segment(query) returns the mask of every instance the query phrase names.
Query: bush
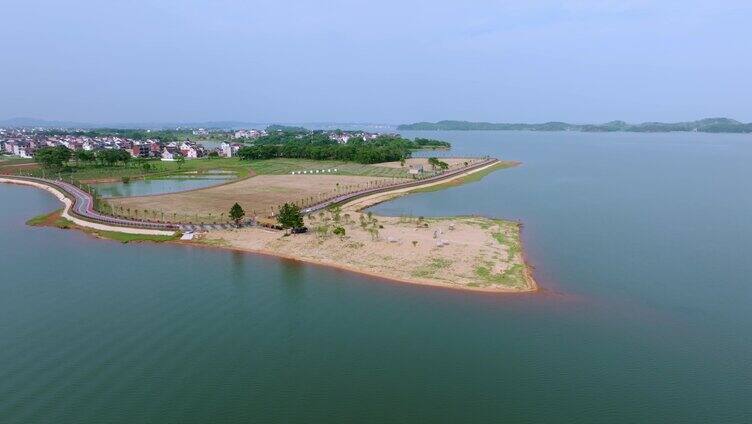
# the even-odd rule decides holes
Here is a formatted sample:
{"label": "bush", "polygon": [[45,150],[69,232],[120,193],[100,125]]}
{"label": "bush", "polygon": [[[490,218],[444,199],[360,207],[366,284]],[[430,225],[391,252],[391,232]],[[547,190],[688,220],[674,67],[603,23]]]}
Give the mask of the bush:
{"label": "bush", "polygon": [[345,228],[338,226],[333,229],[333,234],[341,236],[345,236],[346,232]]}

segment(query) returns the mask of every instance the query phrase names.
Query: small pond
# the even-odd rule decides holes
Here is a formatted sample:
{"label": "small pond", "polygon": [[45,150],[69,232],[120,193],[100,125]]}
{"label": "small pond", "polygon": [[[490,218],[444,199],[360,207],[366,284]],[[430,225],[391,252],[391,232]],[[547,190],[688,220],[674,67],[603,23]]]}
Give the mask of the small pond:
{"label": "small pond", "polygon": [[161,178],[131,180],[129,183],[117,182],[93,184],[100,196],[104,198],[119,197],[128,197],[171,193],[208,187],[224,183],[228,181],[237,178],[237,174],[227,171],[216,170],[199,174],[195,173],[190,173],[177,175]]}

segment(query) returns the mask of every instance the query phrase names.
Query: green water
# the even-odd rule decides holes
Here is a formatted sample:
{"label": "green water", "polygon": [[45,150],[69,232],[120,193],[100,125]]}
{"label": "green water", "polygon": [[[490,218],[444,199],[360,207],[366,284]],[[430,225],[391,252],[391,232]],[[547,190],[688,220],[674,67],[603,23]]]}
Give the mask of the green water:
{"label": "green water", "polygon": [[76,232],[23,226],[25,219],[59,205],[43,191],[0,184],[0,422],[306,422],[752,422],[752,260],[752,195],[750,191],[752,136],[686,134],[428,133],[455,142],[456,154],[488,153],[525,162],[521,167],[497,172],[474,184],[402,198],[375,208],[380,213],[438,215],[473,213],[524,220],[524,241],[545,291],[535,295],[504,296],[458,292],[396,284],[339,271],[260,256],[186,247],[100,241]]}
{"label": "green water", "polygon": [[94,184],[98,194],[104,198],[117,197],[127,197],[163,194],[205,188],[224,183],[237,177],[234,173],[228,174],[205,174],[194,176],[187,175],[178,177],[154,179],[146,179],[134,180],[127,183],[120,182],[102,183]]}

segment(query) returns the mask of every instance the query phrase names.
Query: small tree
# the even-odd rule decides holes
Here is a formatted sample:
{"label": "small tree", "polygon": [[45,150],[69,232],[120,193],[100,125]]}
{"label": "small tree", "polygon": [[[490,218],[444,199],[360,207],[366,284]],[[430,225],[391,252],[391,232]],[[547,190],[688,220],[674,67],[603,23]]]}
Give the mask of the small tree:
{"label": "small tree", "polygon": [[237,203],[235,203],[232,207],[229,212],[229,216],[236,224],[239,228],[242,219],[245,215],[245,213],[241,206]]}
{"label": "small tree", "polygon": [[185,158],[181,155],[175,158],[178,169],[181,169],[183,164],[185,163]]}
{"label": "small tree", "polygon": [[277,219],[280,225],[284,228],[298,228],[303,227],[303,219],[300,210],[295,204],[286,203],[281,206],[277,215]]}

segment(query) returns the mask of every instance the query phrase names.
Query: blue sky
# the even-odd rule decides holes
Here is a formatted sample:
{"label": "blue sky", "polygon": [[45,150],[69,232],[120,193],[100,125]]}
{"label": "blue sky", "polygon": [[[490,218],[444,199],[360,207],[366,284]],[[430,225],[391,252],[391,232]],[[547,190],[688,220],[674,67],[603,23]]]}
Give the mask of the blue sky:
{"label": "blue sky", "polygon": [[563,120],[573,122],[602,122],[614,119],[678,121],[719,115],[752,122],[752,2],[638,1],[540,1],[536,2],[382,1],[74,1],[3,0],[0,30],[0,119],[18,116],[96,122],[239,120],[267,122],[308,122],[317,121],[398,123],[424,120],[461,119],[503,122]]}

